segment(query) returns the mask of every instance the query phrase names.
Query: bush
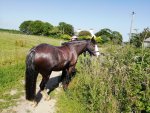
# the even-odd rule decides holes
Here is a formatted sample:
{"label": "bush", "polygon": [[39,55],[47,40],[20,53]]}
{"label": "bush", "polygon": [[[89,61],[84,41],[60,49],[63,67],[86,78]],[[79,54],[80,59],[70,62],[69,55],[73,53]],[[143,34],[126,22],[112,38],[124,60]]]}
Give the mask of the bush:
{"label": "bush", "polygon": [[92,38],[89,36],[79,36],[79,39],[83,40]]}
{"label": "bush", "polygon": [[88,31],[80,31],[78,35],[80,36],[78,37],[83,36],[91,36],[91,33]]}
{"label": "bush", "polygon": [[69,35],[65,34],[61,35],[60,34],[60,38],[66,40],[71,40],[71,37]]}
{"label": "bush", "polygon": [[96,42],[101,44],[102,43],[102,39],[99,35],[99,37],[96,37]]}
{"label": "bush", "polygon": [[[138,49],[127,46],[126,47],[112,46],[112,45],[105,50],[109,53],[109,54],[105,56],[102,56],[98,59],[92,58],[88,58],[80,57],[79,61],[78,62],[77,68],[79,72],[75,78],[70,84],[69,89],[66,94],[61,97],[68,97],[67,101],[60,101],[63,102],[58,105],[60,106],[70,102],[70,100],[73,101],[81,106],[82,111],[80,112],[95,113],[113,113],[128,112],[126,113],[133,112],[150,112],[150,89],[149,91],[150,85],[150,75],[149,77],[150,69],[149,71],[150,65],[150,54],[149,50]],[[74,109],[73,107],[68,105],[66,109]]]}

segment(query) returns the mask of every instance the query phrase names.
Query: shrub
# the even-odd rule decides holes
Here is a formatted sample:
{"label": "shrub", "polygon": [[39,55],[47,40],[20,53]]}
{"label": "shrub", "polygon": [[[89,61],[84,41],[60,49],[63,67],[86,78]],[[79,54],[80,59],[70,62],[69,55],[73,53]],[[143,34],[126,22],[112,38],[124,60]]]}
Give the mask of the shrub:
{"label": "shrub", "polygon": [[90,39],[90,36],[79,36],[79,39],[83,40],[88,39]]}
{"label": "shrub", "polygon": [[64,34],[59,37],[62,39],[67,40],[71,40],[71,37],[69,35],[65,34]]}
{"label": "shrub", "polygon": [[[80,57],[77,67],[78,71],[77,75],[70,84],[69,90],[67,92],[63,97],[67,95],[68,99],[65,103],[62,103],[58,105],[61,106],[61,104],[65,104],[70,102],[70,100],[80,104],[83,111],[80,112],[95,113],[109,113],[132,112],[150,112],[150,81],[149,71],[150,65],[150,54],[149,49],[139,49],[128,46],[124,47],[111,45],[106,49],[106,53],[108,52],[109,54],[105,56],[102,56],[98,59],[92,58],[88,58]],[[69,109],[74,109],[73,107],[68,105]]]}
{"label": "shrub", "polygon": [[100,36],[98,37],[96,37],[96,42],[101,44],[103,40],[102,39]]}

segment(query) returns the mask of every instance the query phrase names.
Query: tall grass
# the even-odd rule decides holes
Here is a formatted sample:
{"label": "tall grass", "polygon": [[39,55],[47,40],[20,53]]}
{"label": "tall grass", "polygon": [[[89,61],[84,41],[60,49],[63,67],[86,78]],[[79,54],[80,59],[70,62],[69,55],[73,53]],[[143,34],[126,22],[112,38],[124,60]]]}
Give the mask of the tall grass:
{"label": "tall grass", "polygon": [[80,57],[78,64],[78,71],[77,75],[70,84],[69,90],[65,93],[59,96],[58,103],[58,112],[64,112],[69,113],[71,112],[78,113],[78,111],[81,113],[118,113],[123,112],[127,113],[132,112],[136,113],[145,112],[150,112],[150,82],[149,84],[150,78],[150,49],[145,49],[143,50],[134,48],[129,46],[123,47],[110,46],[110,47],[105,48],[105,53],[109,53],[105,56],[102,56],[98,59],[92,58],[88,58]]}

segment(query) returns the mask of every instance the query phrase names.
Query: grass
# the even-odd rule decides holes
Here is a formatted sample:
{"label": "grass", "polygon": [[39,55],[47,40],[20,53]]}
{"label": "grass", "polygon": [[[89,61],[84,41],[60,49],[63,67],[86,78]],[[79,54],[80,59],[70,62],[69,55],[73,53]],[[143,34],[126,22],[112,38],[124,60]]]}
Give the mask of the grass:
{"label": "grass", "polygon": [[[15,105],[16,102],[19,97],[23,94],[24,88],[24,83],[23,85],[24,80],[25,62],[25,58],[28,52],[32,47],[37,45],[41,43],[48,43],[54,45],[60,45],[60,44],[63,40],[54,39],[41,36],[35,36],[19,34],[13,34],[5,32],[0,32],[0,113],[4,108],[8,108],[10,106]],[[17,93],[13,95],[10,94],[11,90],[13,90],[13,89],[17,90]]]}
{"label": "grass", "polygon": [[[22,91],[23,87],[22,81],[24,78],[24,70],[25,68],[23,64],[18,64],[16,65],[12,65],[4,67],[1,67],[0,70],[0,79],[1,77],[0,82],[0,99],[4,100],[4,102],[1,102],[0,105],[0,110],[3,110],[1,109],[6,108],[11,105],[15,103],[16,99],[20,96],[21,93],[22,95],[21,89]],[[17,90],[18,92],[13,95],[10,94],[11,90]]]}
{"label": "grass", "polygon": [[32,48],[32,47],[37,45],[41,43],[48,43],[54,45],[61,45],[59,44],[63,41],[61,40],[50,38],[39,36],[24,35],[20,34],[13,34],[4,32],[0,32],[0,60],[1,58],[0,62],[0,66],[2,66],[8,64],[8,65],[14,62],[16,62],[16,58],[19,61],[25,59],[25,57],[30,48]]}

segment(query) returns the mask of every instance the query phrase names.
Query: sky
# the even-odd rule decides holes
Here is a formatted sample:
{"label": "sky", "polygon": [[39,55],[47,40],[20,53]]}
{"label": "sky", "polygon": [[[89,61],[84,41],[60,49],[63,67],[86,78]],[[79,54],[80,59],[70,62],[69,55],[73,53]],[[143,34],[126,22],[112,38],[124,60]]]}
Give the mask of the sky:
{"label": "sky", "polygon": [[132,32],[139,32],[143,31],[144,28],[149,27],[150,27],[150,0],[0,0],[0,28],[11,29],[19,29],[19,25],[24,21],[29,20],[40,20],[46,22],[48,22],[55,26],[56,26],[61,22],[65,22],[74,26],[75,31],[79,30],[78,29],[84,30],[88,30],[93,29],[95,33],[99,31],[104,28],[108,28],[112,30],[113,31],[117,31],[121,33],[124,41],[128,41],[129,39],[129,35],[131,23],[131,15],[134,10],[135,13],[133,23]]}

